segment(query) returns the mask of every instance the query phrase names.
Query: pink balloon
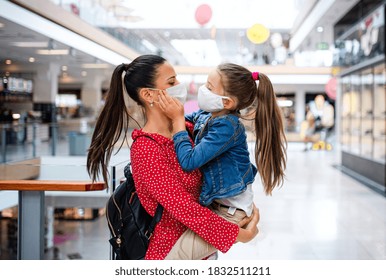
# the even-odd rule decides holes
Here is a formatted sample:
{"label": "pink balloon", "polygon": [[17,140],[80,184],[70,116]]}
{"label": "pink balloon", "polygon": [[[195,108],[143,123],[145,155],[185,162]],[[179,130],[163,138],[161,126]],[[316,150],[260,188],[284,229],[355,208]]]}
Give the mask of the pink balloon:
{"label": "pink balloon", "polygon": [[204,25],[209,22],[212,16],[212,10],[210,6],[206,4],[202,4],[196,9],[195,16],[196,21],[201,25]]}
{"label": "pink balloon", "polygon": [[333,100],[337,99],[336,98],[337,83],[337,79],[334,77],[330,79],[325,86],[325,91],[329,98],[331,98]]}

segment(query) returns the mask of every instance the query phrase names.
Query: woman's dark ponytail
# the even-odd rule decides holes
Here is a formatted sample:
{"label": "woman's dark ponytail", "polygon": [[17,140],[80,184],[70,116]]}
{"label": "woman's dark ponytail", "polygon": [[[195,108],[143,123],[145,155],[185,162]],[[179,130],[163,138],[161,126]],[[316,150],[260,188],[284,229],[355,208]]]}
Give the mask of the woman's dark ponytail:
{"label": "woman's dark ponytail", "polygon": [[87,168],[92,180],[96,181],[101,170],[104,182],[108,183],[108,172],[107,167],[115,145],[120,138],[124,125],[129,119],[124,100],[123,91],[122,75],[129,65],[126,64],[121,64],[115,68],[111,78],[110,87],[106,97],[105,104],[97,120],[91,141],[90,147],[88,151],[87,162]]}
{"label": "woman's dark ponytail", "polygon": [[125,100],[129,100],[126,95],[127,95],[139,105],[142,105],[139,95],[140,88],[153,87],[158,73],[158,67],[163,64],[166,60],[162,57],[155,55],[142,55],[133,60],[130,64],[122,64],[117,66],[113,72],[110,83],[110,87],[108,91],[104,106],[97,120],[92,137],[90,146],[87,157],[87,169],[92,181],[96,181],[101,172],[104,182],[108,185],[108,165],[116,143],[120,140],[121,135],[123,134],[122,145],[127,139],[127,134],[129,127],[129,120],[133,120],[138,124],[134,118],[129,113]]}

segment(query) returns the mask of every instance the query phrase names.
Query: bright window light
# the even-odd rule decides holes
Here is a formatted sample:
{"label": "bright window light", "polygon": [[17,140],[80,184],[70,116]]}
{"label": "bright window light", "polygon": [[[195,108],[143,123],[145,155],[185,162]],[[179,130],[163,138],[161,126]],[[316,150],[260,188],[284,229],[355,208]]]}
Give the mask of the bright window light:
{"label": "bright window light", "polygon": [[282,107],[292,107],[293,105],[293,101],[291,100],[277,100],[279,106]]}
{"label": "bright window light", "polygon": [[221,63],[221,57],[215,40],[195,40],[189,39],[191,40],[171,40],[171,43],[175,49],[181,53],[187,60],[190,65],[195,66],[215,66]]}
{"label": "bright window light", "polygon": [[106,69],[110,67],[110,65],[109,64],[99,63],[89,63],[87,64],[82,64],[82,68],[91,69]]}
{"label": "bright window light", "polygon": [[143,39],[141,42],[144,46],[152,52],[154,53],[159,49],[147,40]]}

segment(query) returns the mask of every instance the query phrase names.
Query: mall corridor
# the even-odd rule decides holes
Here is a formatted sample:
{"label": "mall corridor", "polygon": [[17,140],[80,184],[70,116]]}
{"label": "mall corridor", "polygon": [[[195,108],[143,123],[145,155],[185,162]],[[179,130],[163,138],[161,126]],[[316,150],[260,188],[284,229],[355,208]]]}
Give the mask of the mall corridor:
{"label": "mall corridor", "polygon": [[[105,207],[115,185],[124,177],[124,168],[130,159],[130,151],[126,144],[106,165],[111,175],[109,182],[90,185],[91,178],[85,167],[92,137],[103,143],[111,140],[115,130],[122,128],[118,138],[141,126],[145,132],[164,135],[170,139],[174,134],[176,118],[166,115],[158,96],[162,90],[182,100],[185,115],[201,109],[213,113],[206,125],[194,121],[205,141],[233,133],[238,138],[240,129],[221,128],[212,134],[212,119],[227,114],[241,115],[247,131],[247,141],[252,141],[254,129],[273,142],[282,125],[288,141],[286,177],[282,187],[274,190],[272,196],[265,196],[258,174],[253,184],[254,201],[260,212],[259,234],[249,243],[237,243],[227,252],[218,254],[218,260],[229,260],[231,265],[259,265],[265,260],[295,260],[316,276],[305,279],[356,279],[383,280],[386,266],[386,80],[385,38],[386,0],[269,0],[210,1],[174,0],[155,1],[103,0],[0,0],[0,260],[107,260],[111,259],[110,236],[105,215]],[[155,184],[147,184],[148,175],[141,183],[150,190],[149,199],[164,203],[156,194],[168,196],[179,191],[166,191],[159,183],[166,185],[168,176],[154,178]],[[342,276],[331,273],[330,266],[318,260],[348,260],[349,270]],[[370,268],[353,264],[358,262],[380,264],[382,271],[376,276],[355,274],[355,268],[369,274]],[[91,150],[100,154],[90,158],[107,160],[110,145],[93,145]],[[149,173],[159,176],[156,159],[162,154],[155,150],[156,157],[149,157]],[[220,148],[203,164],[210,164],[214,156],[240,153],[226,150],[218,142]],[[10,273],[17,279],[16,270],[28,273],[38,271],[36,267],[19,270],[19,261],[14,261],[16,269]],[[182,176],[171,176],[191,192],[190,181]],[[10,267],[7,261],[0,261],[0,276]],[[314,260],[321,266],[314,270],[302,260]],[[63,277],[66,272],[80,273],[78,269],[58,269]],[[280,267],[286,278],[292,279],[290,270]],[[254,162],[253,143],[249,142],[250,154]],[[230,65],[244,66],[243,71],[229,72],[240,67]],[[197,209],[190,221],[200,216]],[[267,151],[276,145],[262,145]],[[94,274],[100,269],[92,262]],[[71,181],[80,181],[75,190]],[[316,149],[305,149],[305,142]],[[93,277],[87,269],[85,278]],[[180,222],[195,228],[181,218]],[[84,278],[78,275],[66,279]],[[99,131],[104,126],[106,134]],[[212,265],[222,266],[220,261]],[[103,273],[103,279],[111,279]]]}

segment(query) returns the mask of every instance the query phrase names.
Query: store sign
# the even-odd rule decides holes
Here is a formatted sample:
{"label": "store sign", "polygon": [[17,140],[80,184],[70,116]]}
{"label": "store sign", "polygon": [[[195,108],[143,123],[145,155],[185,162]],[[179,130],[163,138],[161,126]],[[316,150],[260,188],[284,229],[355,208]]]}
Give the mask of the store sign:
{"label": "store sign", "polygon": [[9,91],[11,93],[16,93],[31,94],[33,90],[33,81],[31,80],[21,78],[11,77],[3,77],[2,85],[2,89],[5,90]]}
{"label": "store sign", "polygon": [[317,45],[317,49],[320,50],[328,50],[329,48],[329,44],[326,42],[319,42]]}

